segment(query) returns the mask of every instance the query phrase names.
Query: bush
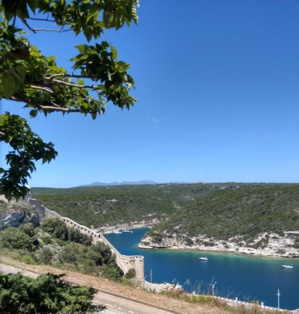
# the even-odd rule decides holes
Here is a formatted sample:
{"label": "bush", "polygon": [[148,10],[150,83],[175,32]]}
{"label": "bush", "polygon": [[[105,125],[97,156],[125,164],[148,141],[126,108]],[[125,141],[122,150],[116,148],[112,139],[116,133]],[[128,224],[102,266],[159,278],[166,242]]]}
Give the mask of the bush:
{"label": "bush", "polygon": [[40,264],[44,264],[48,265],[51,264],[52,258],[54,257],[54,253],[52,251],[48,246],[45,246],[39,250],[37,257],[38,261]]}
{"label": "bush", "polygon": [[20,231],[25,233],[26,234],[30,237],[34,237],[35,236],[35,232],[34,227],[32,223],[28,223],[26,224],[20,225],[19,229]]}
{"label": "bush", "polygon": [[122,278],[124,274],[122,270],[115,264],[110,264],[105,267],[104,274],[105,277],[111,280],[117,281],[121,281]]}
{"label": "bush", "polygon": [[80,243],[84,245],[89,246],[92,244],[92,237],[82,233],[77,229],[76,229],[73,227],[68,227],[68,240],[73,242]]}
{"label": "bush", "polygon": [[20,257],[19,260],[24,263],[30,265],[36,264],[35,263],[32,257],[28,255],[24,255]]}
{"label": "bush", "polygon": [[77,264],[79,255],[79,250],[77,246],[73,244],[69,244],[65,246],[64,246],[61,251],[59,255],[59,260],[62,264],[66,263]]}
{"label": "bush", "polygon": [[55,217],[51,217],[47,218],[44,218],[42,221],[40,226],[43,231],[46,232],[55,237],[62,240],[67,240],[68,238],[68,232],[67,225],[61,220]]}
{"label": "bush", "polygon": [[100,253],[102,257],[102,263],[99,265],[107,264],[112,262],[115,260],[115,256],[113,256],[112,251],[111,253],[110,247],[105,244],[101,242],[96,243],[98,244],[92,246],[91,249],[95,251],[96,252]]}
{"label": "bush", "polygon": [[31,237],[27,234],[22,231],[21,229],[13,227],[9,227],[0,233],[0,241],[2,246],[9,249],[23,250],[31,252],[35,250],[36,248],[37,242],[35,237]]}
{"label": "bush", "polygon": [[103,309],[103,306],[96,306],[92,304],[92,299],[96,291],[95,289],[83,286],[73,286],[61,280],[61,276],[50,274],[41,275],[36,279],[26,277],[18,273],[19,274],[0,275],[0,301],[0,313],[24,313],[28,314],[43,313],[71,313],[75,314],[84,313],[94,313]]}
{"label": "bush", "polygon": [[127,279],[131,279],[135,278],[136,274],[136,272],[134,268],[130,269],[129,270],[126,274],[125,277]]}

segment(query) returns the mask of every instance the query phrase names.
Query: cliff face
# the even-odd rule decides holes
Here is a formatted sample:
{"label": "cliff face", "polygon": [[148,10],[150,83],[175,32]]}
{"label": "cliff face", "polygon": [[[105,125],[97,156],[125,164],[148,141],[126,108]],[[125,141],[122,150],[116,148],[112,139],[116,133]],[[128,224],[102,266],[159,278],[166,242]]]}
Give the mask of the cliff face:
{"label": "cliff face", "polygon": [[37,215],[27,202],[15,202],[8,203],[3,196],[0,195],[0,231],[8,227],[17,227],[22,224],[28,223],[32,223],[34,227],[39,226],[39,219]]}
{"label": "cliff face", "polygon": [[193,249],[201,251],[216,251],[229,252],[262,256],[284,257],[291,258],[299,258],[299,253],[298,238],[288,235],[281,236],[274,233],[265,233],[261,234],[249,243],[242,240],[241,237],[237,236],[226,241],[222,240],[217,240],[212,238],[208,238],[204,235],[199,235],[191,239],[191,241],[186,242],[183,234],[179,236],[175,234],[171,235],[164,234],[162,237],[158,239],[147,235],[144,237],[139,245],[140,248],[149,249],[167,248],[186,249]]}
{"label": "cliff face", "polygon": [[38,218],[36,214],[32,214],[29,210],[19,210],[15,211],[10,211],[2,213],[0,213],[0,230],[10,226],[15,227],[17,227],[22,224],[28,223],[32,223],[34,227],[38,226],[39,222]]}

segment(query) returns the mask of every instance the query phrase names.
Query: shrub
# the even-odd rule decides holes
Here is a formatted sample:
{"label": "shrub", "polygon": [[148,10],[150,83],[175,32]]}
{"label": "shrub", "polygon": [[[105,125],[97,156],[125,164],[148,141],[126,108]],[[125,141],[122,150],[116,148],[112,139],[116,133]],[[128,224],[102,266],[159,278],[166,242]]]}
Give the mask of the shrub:
{"label": "shrub", "polygon": [[28,255],[22,255],[19,259],[20,261],[29,265],[31,265],[35,264],[35,263],[32,257]]}
{"label": "shrub", "polygon": [[116,281],[121,281],[122,278],[124,274],[122,270],[115,264],[110,264],[106,266],[104,270],[104,276],[109,279]]}
{"label": "shrub", "polygon": [[136,274],[136,272],[134,268],[130,269],[129,269],[125,276],[126,279],[131,279],[135,278]]}
{"label": "shrub", "polygon": [[68,238],[68,230],[66,224],[61,220],[55,217],[50,217],[48,218],[44,218],[42,221],[40,226],[43,231],[46,232],[55,237],[62,240],[67,240]]}
{"label": "shrub", "polygon": [[0,293],[0,313],[25,313],[29,314],[42,313],[94,313],[103,309],[103,306],[96,306],[92,304],[92,299],[96,291],[95,289],[83,286],[73,286],[61,280],[61,276],[50,274],[41,275],[36,279],[26,277],[18,273],[19,274],[0,275],[0,284],[1,288]]}
{"label": "shrub", "polygon": [[77,229],[76,229],[73,227],[68,227],[68,240],[73,242],[80,243],[84,245],[90,246],[92,243],[92,237],[82,233]]}
{"label": "shrub", "polygon": [[54,253],[52,251],[48,246],[45,246],[39,250],[37,257],[38,261],[40,264],[44,264],[48,265],[51,264],[52,258],[54,257]]}
{"label": "shrub", "polygon": [[1,245],[6,248],[11,249],[30,251],[30,252],[35,250],[37,242],[35,237],[31,237],[27,234],[23,232],[22,231],[21,229],[13,227],[8,227],[3,231],[1,232],[0,237]]}

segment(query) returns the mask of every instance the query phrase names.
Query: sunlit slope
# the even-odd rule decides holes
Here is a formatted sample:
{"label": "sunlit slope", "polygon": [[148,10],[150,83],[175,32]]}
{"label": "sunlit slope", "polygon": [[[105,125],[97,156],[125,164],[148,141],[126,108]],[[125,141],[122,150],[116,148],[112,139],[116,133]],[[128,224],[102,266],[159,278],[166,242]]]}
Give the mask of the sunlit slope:
{"label": "sunlit slope", "polygon": [[229,188],[211,192],[194,201],[192,204],[186,204],[170,216],[168,220],[162,223],[150,232],[165,231],[166,229],[168,233],[185,234],[190,237],[202,234],[212,238],[226,240],[237,235],[243,235],[243,240],[249,240],[264,232],[283,235],[284,231],[299,230],[299,185],[277,185],[245,186],[236,185],[235,188]]}
{"label": "sunlit slope", "polygon": [[289,230],[299,230],[299,184],[254,184],[225,183],[221,184],[172,184],[112,186],[106,187],[99,186],[64,189],[32,188],[32,194],[39,202],[47,207],[84,225],[97,227],[134,222],[149,222],[157,219],[160,223],[152,231],[166,230],[189,235],[205,234],[209,236],[221,239],[226,239],[238,234],[251,238],[262,232],[274,232],[279,234]]}

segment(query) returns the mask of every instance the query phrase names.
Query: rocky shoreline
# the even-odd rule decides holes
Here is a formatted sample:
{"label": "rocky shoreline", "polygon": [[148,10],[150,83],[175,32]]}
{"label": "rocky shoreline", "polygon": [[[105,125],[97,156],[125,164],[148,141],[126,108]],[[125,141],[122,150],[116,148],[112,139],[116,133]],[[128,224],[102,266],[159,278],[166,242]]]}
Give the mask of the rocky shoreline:
{"label": "rocky shoreline", "polygon": [[[216,240],[212,238],[208,238],[204,235],[200,235],[191,239],[193,243],[203,243],[201,244],[197,244],[187,245],[184,240],[187,236],[182,234],[179,239],[174,234],[169,237],[166,233],[158,244],[153,238],[147,235],[141,241],[138,245],[139,248],[144,249],[170,249],[189,250],[230,253],[266,257],[299,258],[299,245],[296,245],[296,236],[285,233],[284,237],[274,233],[264,233],[261,234],[251,242],[247,244],[239,235],[226,241],[222,240]],[[148,227],[150,228],[160,223],[156,220],[150,221],[134,222],[127,224],[122,224],[114,226],[105,226],[96,230],[104,234],[111,233],[116,233],[127,232],[136,229]],[[210,246],[206,244],[210,242]]]}
{"label": "rocky shoreline", "polygon": [[[216,240],[212,238],[208,238],[202,235],[192,238],[192,243],[205,243],[203,244],[188,245],[182,240],[178,240],[175,236],[167,237],[163,237],[159,243],[154,242],[153,238],[149,236],[144,237],[139,244],[139,248],[146,249],[157,249],[161,248],[187,250],[207,251],[214,252],[222,252],[240,254],[269,257],[295,258],[299,258],[299,247],[296,243],[296,237],[285,233],[284,237],[274,233],[263,233],[253,241],[249,243],[247,243],[237,236],[226,241],[222,240]],[[267,242],[262,240],[267,239]],[[206,244],[210,242],[210,245]]]}
{"label": "rocky shoreline", "polygon": [[95,229],[95,231],[103,234],[116,233],[120,233],[130,231],[133,229],[147,228],[151,228],[159,223],[155,218],[154,220],[138,222],[134,222],[123,224],[119,224],[115,226],[105,226]]}

